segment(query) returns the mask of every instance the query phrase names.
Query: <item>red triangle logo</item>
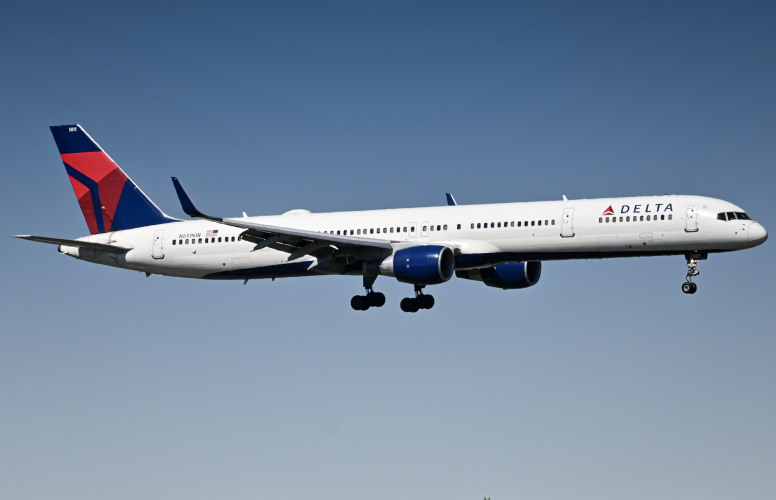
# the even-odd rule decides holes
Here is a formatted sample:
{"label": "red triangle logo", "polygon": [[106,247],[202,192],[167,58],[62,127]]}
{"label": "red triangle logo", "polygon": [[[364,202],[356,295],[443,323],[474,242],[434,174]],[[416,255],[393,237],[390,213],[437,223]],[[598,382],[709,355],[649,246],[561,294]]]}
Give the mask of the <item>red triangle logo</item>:
{"label": "red triangle logo", "polygon": [[614,211],[611,205],[603,212],[603,216],[614,215]]}

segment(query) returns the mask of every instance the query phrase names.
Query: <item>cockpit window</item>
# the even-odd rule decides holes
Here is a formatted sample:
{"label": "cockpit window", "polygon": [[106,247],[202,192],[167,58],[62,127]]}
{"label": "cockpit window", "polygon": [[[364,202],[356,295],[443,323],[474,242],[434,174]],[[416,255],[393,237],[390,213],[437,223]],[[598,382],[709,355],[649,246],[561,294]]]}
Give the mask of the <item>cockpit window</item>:
{"label": "cockpit window", "polygon": [[721,212],[717,215],[718,220],[725,220],[729,221],[734,220],[751,220],[749,216],[744,212]]}

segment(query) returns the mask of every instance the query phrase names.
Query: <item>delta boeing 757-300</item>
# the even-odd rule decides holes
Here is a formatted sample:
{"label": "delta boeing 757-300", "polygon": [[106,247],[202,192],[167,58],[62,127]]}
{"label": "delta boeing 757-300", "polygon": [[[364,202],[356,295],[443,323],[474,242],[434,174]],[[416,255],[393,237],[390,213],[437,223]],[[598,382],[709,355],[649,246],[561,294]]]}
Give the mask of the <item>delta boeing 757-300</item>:
{"label": "delta boeing 757-300", "polygon": [[361,275],[365,292],[350,299],[353,310],[364,310],[385,305],[385,295],[372,289],[377,277],[383,274],[413,286],[414,294],[401,300],[401,310],[411,313],[434,306],[434,297],[423,292],[426,286],[447,282],[453,277],[479,281],[487,286],[505,289],[519,289],[533,286],[540,280],[542,261],[666,255],[682,255],[689,267],[681,290],[688,295],[696,292],[697,263],[712,253],[752,248],[766,241],[768,232],[742,209],[727,201],[702,196],[672,195],[492,204],[458,205],[449,193],[448,206],[325,213],[294,210],[275,216],[220,218],[200,212],[177,179],[172,179],[184,212],[196,220],[181,220],[165,215],[78,124],[50,127],[91,234],[77,239],[22,235],[17,238],[59,245],[59,252],[89,262],[160,275],[217,280],[243,280],[323,275]]}

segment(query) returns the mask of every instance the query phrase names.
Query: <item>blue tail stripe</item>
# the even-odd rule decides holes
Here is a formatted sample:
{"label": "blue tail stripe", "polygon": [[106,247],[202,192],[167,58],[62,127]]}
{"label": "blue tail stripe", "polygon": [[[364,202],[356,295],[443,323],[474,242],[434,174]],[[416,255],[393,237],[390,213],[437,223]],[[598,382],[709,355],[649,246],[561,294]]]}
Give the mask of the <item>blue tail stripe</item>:
{"label": "blue tail stripe", "polygon": [[122,191],[112,224],[114,229],[126,229],[173,222],[178,220],[165,215],[145,196],[138,189],[130,179],[125,184]]}
{"label": "blue tail stripe", "polygon": [[102,210],[102,205],[99,194],[99,187],[97,182],[91,179],[63,161],[68,175],[72,177],[89,189],[93,205],[93,207],[98,228],[100,233],[104,233],[105,231]]}

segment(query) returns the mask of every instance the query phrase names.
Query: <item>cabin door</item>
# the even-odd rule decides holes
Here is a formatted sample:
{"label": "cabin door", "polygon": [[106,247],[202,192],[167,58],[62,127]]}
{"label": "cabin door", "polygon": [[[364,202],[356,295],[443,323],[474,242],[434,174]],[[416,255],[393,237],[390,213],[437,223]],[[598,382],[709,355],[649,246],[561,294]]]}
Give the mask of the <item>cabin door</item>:
{"label": "cabin door", "polygon": [[696,205],[692,205],[687,207],[686,219],[686,223],[685,232],[697,232],[698,230],[697,212],[698,206]]}
{"label": "cabin door", "polygon": [[152,243],[152,257],[155,259],[164,259],[163,244],[163,229],[159,229],[154,232]]}
{"label": "cabin door", "polygon": [[567,208],[563,210],[563,215],[561,221],[561,237],[572,237],[575,235],[574,231],[573,222],[573,218],[574,208]]}

